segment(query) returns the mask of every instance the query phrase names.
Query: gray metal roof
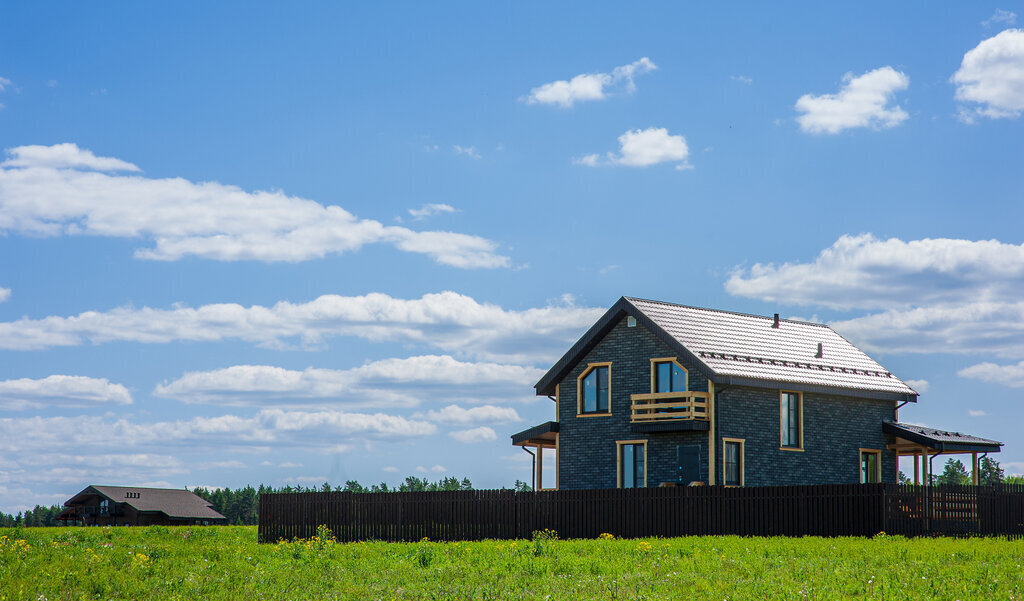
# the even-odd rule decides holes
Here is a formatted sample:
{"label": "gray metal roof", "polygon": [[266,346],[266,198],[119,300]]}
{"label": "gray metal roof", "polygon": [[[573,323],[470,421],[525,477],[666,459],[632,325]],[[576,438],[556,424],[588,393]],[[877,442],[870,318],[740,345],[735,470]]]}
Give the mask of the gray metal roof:
{"label": "gray metal roof", "polygon": [[[538,395],[553,395],[556,383],[626,315],[631,315],[682,356],[693,362],[713,381],[719,384],[762,386],[914,402],[918,395],[914,390],[826,325],[781,319],[778,328],[773,328],[774,318],[723,311],[622,296],[535,385]],[[822,354],[818,356],[820,342]]]}
{"label": "gray metal roof", "polygon": [[65,506],[79,502],[80,498],[98,493],[114,502],[125,503],[141,512],[161,512],[172,518],[203,519],[227,519],[223,515],[213,510],[209,502],[189,491],[181,489],[166,489],[137,487],[103,486],[92,485],[65,502]]}
{"label": "gray metal roof", "polygon": [[896,436],[917,444],[921,444],[933,449],[944,451],[961,451],[998,452],[1004,443],[967,434],[911,424],[894,422],[883,422],[883,432]]}
{"label": "gray metal roof", "polygon": [[[775,318],[700,308],[627,297],[626,301],[634,306],[685,347],[715,374],[756,379],[863,390],[872,390],[917,395],[914,390],[826,325],[792,320],[780,319],[778,328],[772,327]],[[823,355],[817,358],[819,342]]]}

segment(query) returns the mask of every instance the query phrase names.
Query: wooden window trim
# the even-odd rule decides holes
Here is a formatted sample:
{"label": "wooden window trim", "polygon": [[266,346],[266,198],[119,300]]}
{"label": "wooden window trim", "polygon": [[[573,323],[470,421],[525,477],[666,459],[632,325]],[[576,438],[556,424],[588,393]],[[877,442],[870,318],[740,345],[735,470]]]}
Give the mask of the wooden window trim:
{"label": "wooden window trim", "polygon": [[649,468],[648,461],[648,439],[626,440],[616,441],[616,463],[617,485],[618,490],[622,488],[622,446],[629,444],[642,444],[644,449],[644,488],[647,488],[647,484]]}
{"label": "wooden window trim", "polygon": [[875,475],[877,483],[882,483],[882,449],[858,448],[858,480],[860,481],[862,474],[863,454],[876,454],[877,458],[875,471]]}
{"label": "wooden window trim", "polygon": [[[787,390],[779,390],[779,449],[783,451],[790,451],[803,452],[805,447],[804,426],[804,395],[801,391]],[[787,416],[783,415],[782,406],[784,394],[793,394],[797,395],[798,401],[799,413],[798,434],[799,444],[795,446],[787,446],[783,444],[783,430],[789,427],[785,420]]]}
{"label": "wooden window trim", "polygon": [[[577,417],[603,417],[612,415],[612,362],[598,362],[594,363],[589,363],[584,371],[577,377]],[[599,367],[606,367],[608,370],[608,412],[597,412],[583,413],[583,380],[591,371]]]}
{"label": "wooden window trim", "polygon": [[650,389],[651,393],[655,393],[656,379],[656,365],[659,363],[671,362],[681,368],[686,375],[686,383],[685,390],[689,392],[689,372],[687,368],[678,362],[678,357],[659,357],[659,358],[650,358],[651,369],[650,374]]}
{"label": "wooden window trim", "polygon": [[726,485],[726,459],[727,455],[725,451],[726,443],[737,443],[740,445],[739,456],[739,479],[740,483],[738,487],[744,487],[745,485],[745,439],[722,437],[722,482],[725,487],[737,487],[737,485]]}

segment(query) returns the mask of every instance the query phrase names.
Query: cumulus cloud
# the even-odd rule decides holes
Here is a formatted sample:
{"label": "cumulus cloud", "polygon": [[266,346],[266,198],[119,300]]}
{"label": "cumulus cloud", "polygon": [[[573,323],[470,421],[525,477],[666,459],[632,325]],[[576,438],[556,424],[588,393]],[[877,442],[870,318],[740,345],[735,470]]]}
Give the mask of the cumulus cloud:
{"label": "cumulus cloud", "polygon": [[1024,245],[1007,244],[996,240],[928,239],[905,241],[895,238],[880,240],[869,233],[855,236],[844,235],[809,263],[756,264],[750,268],[735,271],[725,284],[726,290],[732,294],[788,304],[829,306],[837,309],[902,307],[941,303],[964,303],[976,301],[1012,301],[1024,295]]}
{"label": "cumulus cloud", "polygon": [[414,469],[420,473],[426,473],[431,472],[440,473],[448,471],[444,466],[440,465],[435,465],[428,469],[423,466],[418,466]]}
{"label": "cumulus cloud", "polygon": [[135,250],[138,258],[172,261],[191,256],[216,260],[301,261],[358,250],[366,244],[385,243],[405,251],[424,254],[441,264],[464,268],[509,267],[509,258],[496,253],[497,243],[477,236],[441,231],[416,231],[356,217],[337,205],[324,205],[277,191],[249,191],[215,182],[193,182],[180,178],[151,179],[139,175],[137,166],[114,158],[98,157],[70,143],[51,146],[24,146],[8,149],[9,159],[0,164],[0,231],[42,236],[81,235],[151,239],[154,246]]}
{"label": "cumulus cloud", "polygon": [[544,84],[531,90],[529,94],[522,99],[529,104],[548,104],[567,108],[578,102],[603,99],[607,97],[608,89],[621,86],[629,93],[635,92],[634,76],[658,69],[656,65],[646,56],[632,63],[614,68],[611,73],[600,73],[580,74],[567,81],[561,80]]}
{"label": "cumulus cloud", "polygon": [[633,167],[645,167],[665,162],[676,163],[676,169],[687,169],[691,167],[688,163],[689,150],[684,136],[669,134],[667,129],[651,127],[643,130],[630,130],[618,137],[620,148],[618,153],[607,153],[604,159],[597,154],[590,154],[574,159],[575,164],[593,167],[605,165],[617,165]]}
{"label": "cumulus cloud", "polygon": [[7,288],[0,287],[0,302],[3,302],[10,298],[11,290]]}
{"label": "cumulus cloud", "polygon": [[878,129],[893,127],[908,119],[908,114],[898,106],[888,106],[895,93],[907,89],[909,85],[909,77],[887,65],[858,76],[848,73],[843,76],[844,85],[837,94],[825,94],[817,96],[809,94],[801,96],[794,107],[801,115],[796,118],[802,131],[810,133],[820,133],[837,134],[847,129],[859,127],[872,127]]}
{"label": "cumulus cloud", "polygon": [[946,239],[925,239],[906,242],[898,239],[880,240],[867,234],[859,236],[844,236],[809,263],[759,264],[735,271],[724,286],[729,293],[787,304],[820,305],[842,310],[863,309],[883,311],[829,323],[834,329],[868,351],[926,353],[989,353],[1012,358],[1024,357],[1024,302],[1018,300],[1024,296],[1024,245],[1012,245],[995,240],[977,241]]}
{"label": "cumulus cloud", "polygon": [[452,404],[441,409],[414,414],[413,418],[423,419],[434,422],[457,425],[466,425],[482,423],[511,423],[523,421],[514,408],[486,405],[468,408]]}
{"label": "cumulus cloud", "polygon": [[407,300],[376,293],[353,297],[325,295],[306,303],[280,302],[272,306],[225,304],[211,304],[194,308],[179,306],[169,309],[122,307],[105,312],[91,311],[68,317],[24,318],[10,322],[0,322],[0,349],[27,350],[122,341],[152,343],[241,340],[267,347],[280,347],[295,339],[305,346],[316,346],[335,336],[354,336],[373,341],[396,341],[421,344],[495,361],[526,362],[547,361],[556,358],[601,315],[604,309],[576,307],[564,299],[562,304],[514,311],[450,291]]}
{"label": "cumulus cloud", "polygon": [[437,427],[430,423],[382,413],[371,414],[336,411],[301,411],[263,410],[251,417],[225,415],[172,421],[140,422],[124,418],[115,419],[89,416],[57,417],[0,418],[0,452],[15,454],[22,458],[35,453],[81,453],[81,449],[90,449],[91,453],[123,452],[142,447],[148,450],[181,451],[215,447],[221,449],[263,447],[270,444],[280,447],[323,449],[335,445],[339,437],[400,440],[434,434]]}
{"label": "cumulus cloud", "polygon": [[450,205],[441,203],[430,203],[424,205],[418,209],[409,209],[408,212],[414,219],[419,220],[425,219],[427,217],[442,213],[454,213],[458,211]]}
{"label": "cumulus cloud", "polygon": [[132,398],[127,388],[120,384],[111,383],[107,379],[65,375],[52,375],[41,379],[31,379],[25,378],[0,381],[0,409],[11,411],[52,407],[88,407],[108,404],[123,405],[132,404]]}
{"label": "cumulus cloud", "polygon": [[468,444],[493,441],[497,439],[497,435],[492,428],[484,426],[474,428],[449,432],[449,436],[459,442]]}
{"label": "cumulus cloud", "polygon": [[[188,403],[201,403],[234,406],[269,406],[310,407],[343,404],[350,407],[367,406],[415,406],[425,402],[461,400],[468,402],[503,401],[528,398],[531,386],[543,375],[543,370],[515,365],[463,362],[448,356],[431,355],[376,361],[350,370],[337,370],[309,368],[299,371],[264,365],[240,365],[216,370],[187,373],[177,380],[160,384],[154,391],[154,396],[175,399]],[[482,415],[498,407],[477,407],[475,412],[452,405],[445,410],[459,410],[472,415]],[[518,418],[514,410],[506,409],[503,415]]]}
{"label": "cumulus cloud", "polygon": [[1017,118],[1024,109],[1024,29],[1008,29],[984,41],[964,55],[961,66],[950,80],[956,85],[955,99],[970,106],[961,108],[960,118],[969,122],[978,116],[990,118]]}
{"label": "cumulus cloud", "polygon": [[9,79],[2,77],[0,77],[0,92],[4,92],[8,86],[9,86],[13,83]]}
{"label": "cumulus cloud", "polygon": [[962,377],[980,380],[986,382],[999,384],[1014,388],[1024,388],[1024,360],[1019,363],[1007,365],[999,365],[989,362],[981,363],[959,370],[958,375]]}
{"label": "cumulus cloud", "polygon": [[982,410],[977,410],[969,409],[967,414],[971,417],[983,417],[988,415],[986,411]]}

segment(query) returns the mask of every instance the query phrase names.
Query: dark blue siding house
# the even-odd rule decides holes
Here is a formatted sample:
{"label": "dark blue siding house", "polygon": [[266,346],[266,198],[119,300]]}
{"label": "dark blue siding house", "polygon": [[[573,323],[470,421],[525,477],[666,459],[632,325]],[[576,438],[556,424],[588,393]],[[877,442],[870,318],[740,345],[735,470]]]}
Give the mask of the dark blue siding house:
{"label": "dark blue siding house", "polygon": [[699,484],[737,486],[791,485],[897,481],[899,455],[915,457],[914,481],[927,480],[931,459],[940,454],[971,452],[976,475],[978,453],[999,452],[1001,442],[898,422],[898,407],[917,400],[918,393],[826,325],[623,297],[536,383],[536,393],[553,399],[556,419],[511,436],[514,445],[535,449],[541,457],[545,449],[556,450],[556,472],[545,484],[541,461],[537,461],[536,488],[585,489]]}

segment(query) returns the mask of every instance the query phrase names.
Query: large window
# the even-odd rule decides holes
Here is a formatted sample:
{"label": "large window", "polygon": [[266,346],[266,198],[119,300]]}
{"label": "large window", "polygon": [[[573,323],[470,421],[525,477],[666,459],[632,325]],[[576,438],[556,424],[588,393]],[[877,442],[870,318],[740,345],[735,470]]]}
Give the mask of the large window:
{"label": "large window", "polygon": [[578,414],[610,414],[610,363],[604,364],[591,364],[581,375],[578,381],[579,407]]}
{"label": "large window", "polygon": [[737,439],[723,438],[723,463],[724,485],[729,486],[744,486],[744,439]]}
{"label": "large window", "polygon": [[618,441],[618,488],[641,488],[646,487],[646,440],[637,440],[633,441]]}
{"label": "large window", "polygon": [[877,483],[881,482],[881,451],[872,449],[860,449],[860,483]]}
{"label": "large window", "polygon": [[793,392],[780,392],[780,445],[783,449],[796,450],[803,448],[803,435],[802,394]]}
{"label": "large window", "polygon": [[688,373],[682,366],[675,362],[674,358],[669,358],[665,359],[656,359],[652,360],[652,392],[656,393],[673,392],[684,392],[688,390]]}

